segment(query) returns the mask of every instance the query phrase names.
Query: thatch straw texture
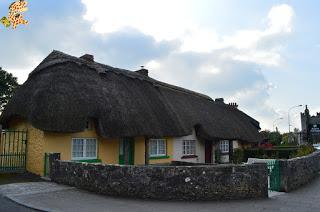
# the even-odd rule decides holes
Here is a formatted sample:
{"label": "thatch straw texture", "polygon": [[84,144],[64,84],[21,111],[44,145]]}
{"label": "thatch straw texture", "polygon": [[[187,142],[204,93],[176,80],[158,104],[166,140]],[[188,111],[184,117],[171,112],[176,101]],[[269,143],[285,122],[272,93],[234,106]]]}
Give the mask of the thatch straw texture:
{"label": "thatch straw texture", "polygon": [[195,126],[198,136],[204,139],[237,139],[252,142],[260,141],[259,130],[259,123],[239,110],[229,105],[213,101],[210,97],[155,80],[143,74],[126,70],[115,68],[87,60],[87,59],[74,57],[54,50],[29,76],[28,80],[18,89],[2,114],[0,120],[5,126],[11,118],[18,116],[26,119],[35,127],[44,131],[59,132],[77,132],[85,130],[87,120],[94,120],[98,132],[101,136],[109,138],[115,137],[134,136],[161,137],[176,137],[190,134]]}

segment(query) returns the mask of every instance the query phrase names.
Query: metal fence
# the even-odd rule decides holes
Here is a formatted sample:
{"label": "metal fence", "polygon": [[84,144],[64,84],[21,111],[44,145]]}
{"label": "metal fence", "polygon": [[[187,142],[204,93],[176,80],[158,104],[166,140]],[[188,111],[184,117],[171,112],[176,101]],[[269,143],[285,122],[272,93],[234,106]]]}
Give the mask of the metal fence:
{"label": "metal fence", "polygon": [[21,130],[3,130],[1,131],[0,142],[0,173],[4,173],[4,172],[8,173],[23,172],[26,170],[27,144],[27,131]]}

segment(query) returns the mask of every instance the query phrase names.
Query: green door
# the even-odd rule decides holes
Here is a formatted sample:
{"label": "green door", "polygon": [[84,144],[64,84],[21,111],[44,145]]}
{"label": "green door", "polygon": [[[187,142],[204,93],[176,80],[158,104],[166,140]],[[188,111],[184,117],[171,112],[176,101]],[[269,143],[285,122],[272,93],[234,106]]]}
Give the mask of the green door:
{"label": "green door", "polygon": [[277,160],[269,160],[271,161],[267,161],[268,173],[268,189],[272,191],[280,191],[280,172],[279,161]]}
{"label": "green door", "polygon": [[134,138],[129,137],[125,137],[125,138],[120,139],[119,159],[119,164],[132,165],[134,164]]}

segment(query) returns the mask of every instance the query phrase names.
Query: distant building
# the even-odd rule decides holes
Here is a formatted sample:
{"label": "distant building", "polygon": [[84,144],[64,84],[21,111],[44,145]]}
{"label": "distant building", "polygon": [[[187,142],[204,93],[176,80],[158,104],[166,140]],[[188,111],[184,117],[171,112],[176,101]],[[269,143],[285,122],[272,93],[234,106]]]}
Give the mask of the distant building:
{"label": "distant building", "polygon": [[307,142],[320,143],[320,115],[319,111],[316,115],[317,116],[310,116],[309,110],[306,104],[306,108],[304,112],[305,113],[301,113],[301,124],[302,138],[303,142]]}

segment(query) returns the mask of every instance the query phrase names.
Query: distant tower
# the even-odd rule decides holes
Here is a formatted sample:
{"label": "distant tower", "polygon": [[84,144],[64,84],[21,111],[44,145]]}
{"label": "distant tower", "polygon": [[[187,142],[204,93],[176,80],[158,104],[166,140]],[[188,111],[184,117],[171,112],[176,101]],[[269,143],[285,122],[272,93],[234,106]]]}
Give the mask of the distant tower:
{"label": "distant tower", "polygon": [[308,142],[308,141],[310,137],[309,125],[310,121],[310,115],[309,110],[307,104],[304,112],[305,113],[301,113],[301,131],[303,134],[303,142]]}

